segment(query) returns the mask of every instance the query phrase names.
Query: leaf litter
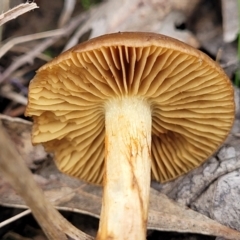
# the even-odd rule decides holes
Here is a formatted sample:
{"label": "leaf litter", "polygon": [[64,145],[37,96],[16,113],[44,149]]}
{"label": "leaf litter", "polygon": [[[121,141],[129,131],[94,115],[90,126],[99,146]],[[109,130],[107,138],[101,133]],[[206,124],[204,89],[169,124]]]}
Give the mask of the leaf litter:
{"label": "leaf litter", "polygon": [[[102,191],[102,187],[90,185],[79,180],[65,175],[58,171],[51,157],[47,160],[45,160],[45,166],[37,171],[38,178],[35,179],[44,191],[44,195],[51,201],[58,210],[67,211],[83,214],[97,218],[99,218],[101,207]],[[156,190],[151,189],[150,204],[148,223],[148,229],[151,230],[196,233],[224,237],[230,239],[240,239],[240,233],[221,224],[201,214],[190,209],[185,206],[175,202]],[[7,130],[17,148],[24,152],[26,148],[26,142],[31,142],[30,135],[31,127],[31,123],[20,119],[1,116],[2,121],[4,126]],[[0,179],[0,205],[10,207],[14,207],[26,209],[28,208],[21,197],[19,197],[13,189],[2,179]],[[29,147],[29,150],[24,154],[31,155],[33,150],[37,150],[40,146]],[[25,134],[25,138],[19,137],[16,133],[21,128],[21,134]],[[46,156],[46,153],[42,152],[42,156]],[[33,162],[29,165],[32,166]]]}
{"label": "leaf litter", "polygon": [[[42,25],[37,23],[37,32],[34,36],[34,31],[26,32],[32,26],[20,28],[18,37],[10,39],[6,46],[11,43],[11,49],[0,49],[5,54],[0,69],[0,97],[4,98],[3,105],[1,102],[1,111],[6,114],[0,117],[3,125],[7,131],[17,150],[33,173],[34,180],[44,191],[45,196],[59,209],[67,213],[83,213],[84,219],[88,216],[98,219],[101,206],[101,187],[91,186],[76,179],[71,178],[62,174],[56,169],[51,156],[45,153],[42,146],[32,146],[30,139],[31,123],[17,118],[10,118],[6,116],[22,116],[26,103],[26,86],[29,79],[24,77],[26,73],[31,75],[33,70],[37,68],[52,57],[43,53],[47,48],[59,46],[59,41],[62,49],[67,49],[80,41],[84,34],[89,33],[89,37],[114,31],[134,30],[164,32],[196,47],[201,47],[214,56],[219,55],[218,59],[230,78],[236,67],[236,47],[234,43],[224,44],[221,37],[222,33],[226,39],[227,34],[231,35],[230,41],[234,41],[234,33],[236,36],[236,17],[232,17],[231,11],[235,11],[226,1],[222,0],[222,12],[225,17],[223,23],[225,27],[222,32],[219,22],[219,2],[200,0],[189,1],[185,0],[181,1],[174,0],[168,1],[159,0],[144,1],[136,0],[129,2],[112,0],[106,1],[91,9],[76,16],[76,10],[74,15],[73,5],[80,6],[74,1],[65,0],[63,5],[56,4],[56,11],[62,10],[59,16],[58,21],[51,21],[51,28],[57,22],[55,28],[61,27],[53,32],[41,31]],[[184,182],[189,184],[190,188],[195,188],[191,178],[186,177],[168,184],[164,187],[157,187],[163,192],[168,189],[173,189],[169,195],[182,204],[174,202],[158,191],[151,189],[151,196],[148,230],[186,232],[199,233],[209,235],[221,236],[230,239],[239,239],[239,233],[187,208],[186,204],[193,208],[197,206],[199,211],[203,210],[198,203],[189,199],[195,199],[200,186],[195,183],[196,191],[185,191],[189,196],[180,200],[184,193]],[[0,205],[9,207],[27,209],[26,205],[22,199],[4,180],[0,178]],[[208,179],[204,174],[200,177],[206,178],[204,184],[200,187],[204,189],[223,174],[235,170],[232,164],[236,159],[227,159],[230,161],[222,161],[221,166],[226,166]],[[236,152],[239,147],[238,141],[239,127],[229,136],[234,140]],[[10,231],[4,236],[22,240],[28,239]],[[37,11],[41,11],[43,4],[40,8],[31,13],[33,17],[32,22],[36,22]],[[214,166],[219,163],[219,159],[210,159],[210,163]],[[226,27],[233,26],[230,21],[235,21],[234,30]],[[5,62],[5,56],[10,56],[11,62]],[[28,41],[31,37],[40,39],[36,41]],[[51,13],[47,16],[42,12],[47,22]],[[197,171],[199,175],[204,172],[204,168]],[[183,26],[186,24],[190,25],[189,30]],[[31,210],[26,210],[23,214],[29,214]],[[30,35],[22,38],[22,33]],[[90,235],[94,236],[97,231],[93,231]],[[65,42],[59,40],[65,37]],[[10,100],[5,105],[5,99]],[[176,192],[178,188],[180,190],[178,194]],[[24,51],[22,55],[18,52]],[[207,199],[213,195],[208,195]],[[30,18],[26,17],[24,21]]]}

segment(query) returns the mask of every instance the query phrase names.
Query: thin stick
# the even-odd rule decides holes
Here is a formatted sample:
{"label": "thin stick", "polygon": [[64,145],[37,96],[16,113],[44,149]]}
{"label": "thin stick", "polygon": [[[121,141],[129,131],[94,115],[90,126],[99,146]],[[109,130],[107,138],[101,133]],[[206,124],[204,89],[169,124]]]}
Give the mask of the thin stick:
{"label": "thin stick", "polygon": [[29,2],[22,4],[20,4],[17,6],[0,15],[0,26],[9,21],[16,18],[17,17],[25,13],[34,9],[38,8],[37,4],[33,2],[31,3],[27,3]]}
{"label": "thin stick", "polygon": [[32,62],[38,55],[57,41],[62,37],[67,36],[73,32],[86,18],[89,15],[85,14],[81,14],[81,15],[76,17],[68,24],[64,27],[62,29],[62,34],[60,35],[55,36],[51,38],[46,39],[29,52],[28,52],[17,59],[6,69],[0,78],[0,85],[7,78],[17,69],[26,63]]}
{"label": "thin stick", "polygon": [[0,169],[1,173],[4,177],[21,196],[22,196],[26,203],[32,210],[35,217],[41,226],[43,230],[49,239],[67,239],[64,233],[60,232],[54,224],[50,221],[49,217],[45,216],[47,212],[47,208],[51,207],[45,200],[41,191],[37,185],[33,180],[30,172],[25,165],[23,161],[20,157],[17,151],[12,147],[13,145],[8,136],[5,132],[1,126],[0,131],[0,144],[1,148],[0,155]]}
{"label": "thin stick", "polygon": [[101,12],[102,6],[101,4],[100,7],[97,8],[93,7],[86,13],[88,13],[88,17],[86,22],[78,27],[78,28],[75,33],[71,37],[65,46],[63,50],[64,51],[65,51],[74,46],[78,43],[80,36],[81,36],[88,31],[91,27],[91,25],[94,19],[97,19],[98,16],[101,16]]}
{"label": "thin stick", "polygon": [[64,34],[63,29],[59,29],[55,30],[38,33],[32,34],[24,36],[17,37],[8,41],[8,42],[1,46],[0,51],[0,58],[5,54],[14,46],[21,43],[25,43],[26,42],[40,39],[45,38],[57,36],[63,35]]}
{"label": "thin stick", "polygon": [[74,10],[76,4],[76,0],[65,0],[64,3],[63,9],[60,16],[58,23],[58,27],[60,28],[64,26],[69,20]]}
{"label": "thin stick", "polygon": [[[10,7],[10,0],[4,0],[0,1],[0,13],[6,12]],[[2,37],[4,26],[0,26],[0,42],[2,41]]]}
{"label": "thin stick", "polygon": [[4,85],[6,86],[2,86],[2,88],[0,90],[1,96],[11,100],[17,103],[19,103],[26,106],[27,104],[27,98],[20,94],[13,91],[12,90],[8,85]]}
{"label": "thin stick", "polygon": [[45,197],[41,189],[34,180],[32,175],[30,171],[17,151],[13,146],[13,144],[9,137],[1,125],[0,126],[0,144],[1,148],[0,155],[0,172],[4,178],[8,181],[18,194],[23,198],[26,203],[30,208],[34,216],[45,233],[47,237],[51,240],[67,240],[67,235],[73,239],[87,240],[94,239],[83,232],[79,230],[69,223],[53,206]]}
{"label": "thin stick", "polygon": [[25,216],[31,213],[31,211],[32,210],[28,209],[24,211],[4,221],[0,223],[0,228],[1,228],[21,218],[24,216]]}
{"label": "thin stick", "polygon": [[[9,50],[16,53],[20,53],[22,54],[28,52],[33,48],[25,46],[21,46],[17,45],[19,46],[13,46],[13,48]],[[51,61],[53,58],[52,57],[48,55],[43,53],[39,53],[38,57],[37,55],[36,57],[46,62]],[[35,71],[35,68],[34,69]]]}

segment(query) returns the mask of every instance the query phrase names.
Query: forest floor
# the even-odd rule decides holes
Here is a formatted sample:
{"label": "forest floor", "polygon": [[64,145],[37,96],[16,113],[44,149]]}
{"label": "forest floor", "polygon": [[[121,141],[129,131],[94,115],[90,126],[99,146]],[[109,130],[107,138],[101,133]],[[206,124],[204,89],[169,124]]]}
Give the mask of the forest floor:
{"label": "forest floor", "polygon": [[[112,0],[112,6],[98,7],[97,1],[86,0],[70,1],[68,7],[65,1],[34,0],[39,8],[24,14],[4,24],[0,30],[0,109],[1,119],[7,127],[10,134],[18,149],[22,154],[36,181],[47,189],[51,188],[52,195],[65,194],[70,186],[78,185],[75,179],[68,185],[62,185],[48,186],[47,174],[56,180],[57,171],[52,165],[51,156],[47,155],[42,149],[35,150],[25,142],[30,141],[30,131],[31,127],[25,120],[32,121],[24,116],[27,101],[28,87],[30,81],[34,76],[37,69],[71,46],[84,41],[91,37],[110,32],[115,32],[127,30],[146,31],[152,31],[156,29],[165,34],[170,33],[171,37],[177,38],[201,50],[219,63],[231,80],[235,88],[240,87],[240,79],[237,72],[239,68],[238,51],[238,15],[236,8],[237,1],[203,0],[197,0],[191,1],[191,7],[183,1],[180,5],[178,1],[152,1],[159,12],[153,13],[150,19],[144,15],[145,11],[149,17],[150,5],[144,9],[141,4],[136,5],[138,9],[127,12],[124,18],[114,22],[110,11],[116,1]],[[0,239],[5,240],[42,240],[47,239],[30,213],[13,221],[0,228]],[[0,224],[18,214],[25,211],[26,206],[5,181],[0,178],[0,192],[2,196],[0,203]],[[60,211],[68,220],[83,231],[92,236],[96,235],[99,220],[93,213],[73,212],[70,206]],[[164,232],[151,229],[148,233],[148,240],[162,239],[167,240],[204,240],[217,239],[212,236],[188,233]],[[1,12],[23,2],[19,0],[6,1],[6,7],[1,0],[0,7]],[[138,10],[146,20],[140,23]],[[78,193],[84,195],[88,191],[82,188]],[[90,196],[91,200],[86,200],[94,203],[94,199],[99,193],[94,196]],[[228,1],[228,5],[223,3]],[[96,11],[93,15],[91,11]]]}

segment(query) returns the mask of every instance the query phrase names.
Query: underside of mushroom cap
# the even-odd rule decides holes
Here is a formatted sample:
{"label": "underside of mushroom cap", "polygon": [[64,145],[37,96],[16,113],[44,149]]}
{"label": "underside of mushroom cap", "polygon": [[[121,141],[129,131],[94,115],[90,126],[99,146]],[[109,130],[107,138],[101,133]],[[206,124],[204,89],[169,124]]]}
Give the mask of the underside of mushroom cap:
{"label": "underside of mushroom cap", "polygon": [[34,117],[34,124],[32,138],[34,144],[42,143],[47,151],[54,152],[57,165],[61,171],[91,183],[102,184],[104,171],[105,104],[115,98],[124,98],[130,96],[144,99],[151,106],[152,116],[152,179],[162,182],[173,179],[195,168],[204,162],[222,144],[230,130],[234,119],[234,101],[232,85],[220,67],[205,54],[183,43],[171,38],[157,34],[149,33],[115,33],[92,39],[69,50],[39,69],[29,87],[29,100],[25,115]]}

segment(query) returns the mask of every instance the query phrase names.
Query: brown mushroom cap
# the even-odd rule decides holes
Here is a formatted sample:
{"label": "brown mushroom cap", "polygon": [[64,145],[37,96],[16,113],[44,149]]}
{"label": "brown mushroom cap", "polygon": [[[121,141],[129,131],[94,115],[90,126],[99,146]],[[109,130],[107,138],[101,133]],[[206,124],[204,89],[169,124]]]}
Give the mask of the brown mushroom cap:
{"label": "brown mushroom cap", "polygon": [[234,117],[234,104],[233,91],[231,83],[221,68],[205,54],[179,41],[162,35],[150,33],[116,33],[94,38],[67,51],[39,69],[29,87],[29,100],[26,112],[26,116],[32,116],[34,120],[34,126],[32,136],[33,144],[42,143],[47,151],[54,152],[57,166],[62,171],[71,175],[92,183],[102,184],[104,171],[105,103],[111,99],[132,96],[140,97],[147,101],[151,107],[152,113],[152,179],[163,182],[173,179],[201,165],[209,156],[213,154],[225,139],[232,125]]}

